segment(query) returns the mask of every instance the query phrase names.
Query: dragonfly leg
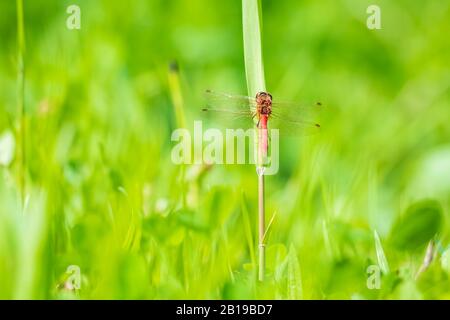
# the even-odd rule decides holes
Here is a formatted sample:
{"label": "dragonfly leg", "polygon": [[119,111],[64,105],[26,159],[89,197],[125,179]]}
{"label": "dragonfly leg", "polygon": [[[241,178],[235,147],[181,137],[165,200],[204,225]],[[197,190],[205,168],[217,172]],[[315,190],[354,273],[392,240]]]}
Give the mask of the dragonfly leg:
{"label": "dragonfly leg", "polygon": [[[257,126],[258,129],[260,125],[260,117],[258,117],[258,121],[256,126]],[[255,115],[256,117],[256,114]]]}
{"label": "dragonfly leg", "polygon": [[[252,120],[254,120],[254,119],[257,115],[257,114],[255,111],[252,115]],[[257,127],[259,127],[260,120],[258,117]]]}

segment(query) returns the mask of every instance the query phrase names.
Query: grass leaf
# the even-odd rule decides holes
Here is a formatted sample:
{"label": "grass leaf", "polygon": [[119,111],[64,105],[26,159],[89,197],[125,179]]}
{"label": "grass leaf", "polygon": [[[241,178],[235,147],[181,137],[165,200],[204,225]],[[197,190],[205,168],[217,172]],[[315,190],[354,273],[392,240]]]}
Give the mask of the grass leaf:
{"label": "grass leaf", "polygon": [[291,245],[289,250],[288,257],[288,270],[287,285],[288,299],[302,299],[302,284],[300,266],[297,256],[297,253],[293,245]]}
{"label": "grass leaf", "polygon": [[379,236],[376,230],[374,230],[374,235],[375,245],[377,257],[378,264],[384,274],[386,274],[390,272],[389,266],[380,240]]}
{"label": "grass leaf", "polygon": [[251,96],[255,96],[257,92],[266,90],[265,85],[264,70],[262,57],[261,38],[261,15],[259,1],[257,0],[243,0],[242,5],[244,51],[244,55],[248,95]]}
{"label": "grass leaf", "polygon": [[241,200],[241,208],[243,219],[244,230],[249,250],[252,264],[254,267],[256,264],[255,243],[252,232],[252,228],[251,224],[250,215],[247,207],[246,198],[244,193],[242,193]]}

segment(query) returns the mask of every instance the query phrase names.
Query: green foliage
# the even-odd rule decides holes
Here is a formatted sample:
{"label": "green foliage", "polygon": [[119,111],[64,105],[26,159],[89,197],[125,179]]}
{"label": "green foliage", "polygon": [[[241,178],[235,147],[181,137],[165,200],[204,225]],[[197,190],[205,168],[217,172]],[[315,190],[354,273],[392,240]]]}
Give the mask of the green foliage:
{"label": "green foliage", "polygon": [[[25,45],[26,170],[27,206],[23,211],[20,198],[20,145],[17,82],[16,1],[0,1],[0,89],[0,159],[7,159],[0,163],[0,299],[26,298],[39,299],[71,298],[90,299],[124,298],[129,299],[221,299],[290,298],[397,299],[420,298],[449,299],[450,125],[450,71],[448,31],[450,19],[449,1],[381,1],[382,30],[368,30],[365,24],[367,3],[358,1],[261,1],[262,17],[248,16],[248,27],[261,30],[260,17],[264,23],[263,43],[265,84],[255,82],[263,79],[261,59],[243,47],[241,1],[145,1],[79,0],[82,18],[80,31],[66,29],[66,3],[58,0],[23,1]],[[320,135],[280,139],[280,173],[267,177],[266,202],[268,216],[277,211],[267,237],[267,275],[264,284],[256,282],[257,183],[253,166],[174,165],[170,159],[172,130],[181,125],[190,128],[203,104],[202,93],[207,89],[242,94],[246,94],[246,66],[253,66],[254,86],[265,87],[275,99],[322,102],[326,107]],[[373,264],[390,272],[381,272],[380,290],[367,288],[367,268]],[[436,247],[434,259],[416,281],[415,276],[424,260],[426,244],[434,238]],[[68,283],[70,266],[79,266],[81,275],[79,291]],[[180,66],[178,73],[169,73],[168,65],[175,59]],[[14,133],[14,143],[3,141],[6,133]],[[260,42],[252,38],[245,45],[255,48]]]}
{"label": "green foliage", "polygon": [[425,200],[412,204],[403,215],[399,217],[393,226],[391,232],[390,240],[395,247],[400,250],[413,250],[425,245],[441,230],[443,222],[442,208],[438,201],[432,200]]}

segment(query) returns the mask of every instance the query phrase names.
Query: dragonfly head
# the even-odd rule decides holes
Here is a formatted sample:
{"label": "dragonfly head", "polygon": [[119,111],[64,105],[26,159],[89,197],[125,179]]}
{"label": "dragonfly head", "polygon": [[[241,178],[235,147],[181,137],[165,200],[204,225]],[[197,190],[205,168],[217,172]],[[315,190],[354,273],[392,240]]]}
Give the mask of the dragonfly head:
{"label": "dragonfly head", "polygon": [[272,102],[272,96],[270,93],[264,92],[258,92],[256,95],[256,101],[258,105],[271,106]]}

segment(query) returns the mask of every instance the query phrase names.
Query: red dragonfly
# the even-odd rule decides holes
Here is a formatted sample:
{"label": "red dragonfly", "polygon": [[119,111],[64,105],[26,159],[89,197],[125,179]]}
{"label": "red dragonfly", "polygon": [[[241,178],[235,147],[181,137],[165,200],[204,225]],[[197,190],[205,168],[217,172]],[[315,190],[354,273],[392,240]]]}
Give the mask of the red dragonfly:
{"label": "red dragonfly", "polygon": [[285,134],[297,136],[300,135],[317,133],[321,129],[318,120],[322,109],[322,105],[319,101],[312,105],[302,105],[298,103],[285,102],[273,100],[271,94],[267,92],[258,92],[255,97],[219,93],[208,90],[206,91],[207,101],[207,106],[201,110],[207,113],[212,113],[216,114],[215,121],[218,117],[219,121],[227,120],[226,128],[240,128],[244,129],[251,128],[254,122],[259,129],[278,129],[282,135]]}

